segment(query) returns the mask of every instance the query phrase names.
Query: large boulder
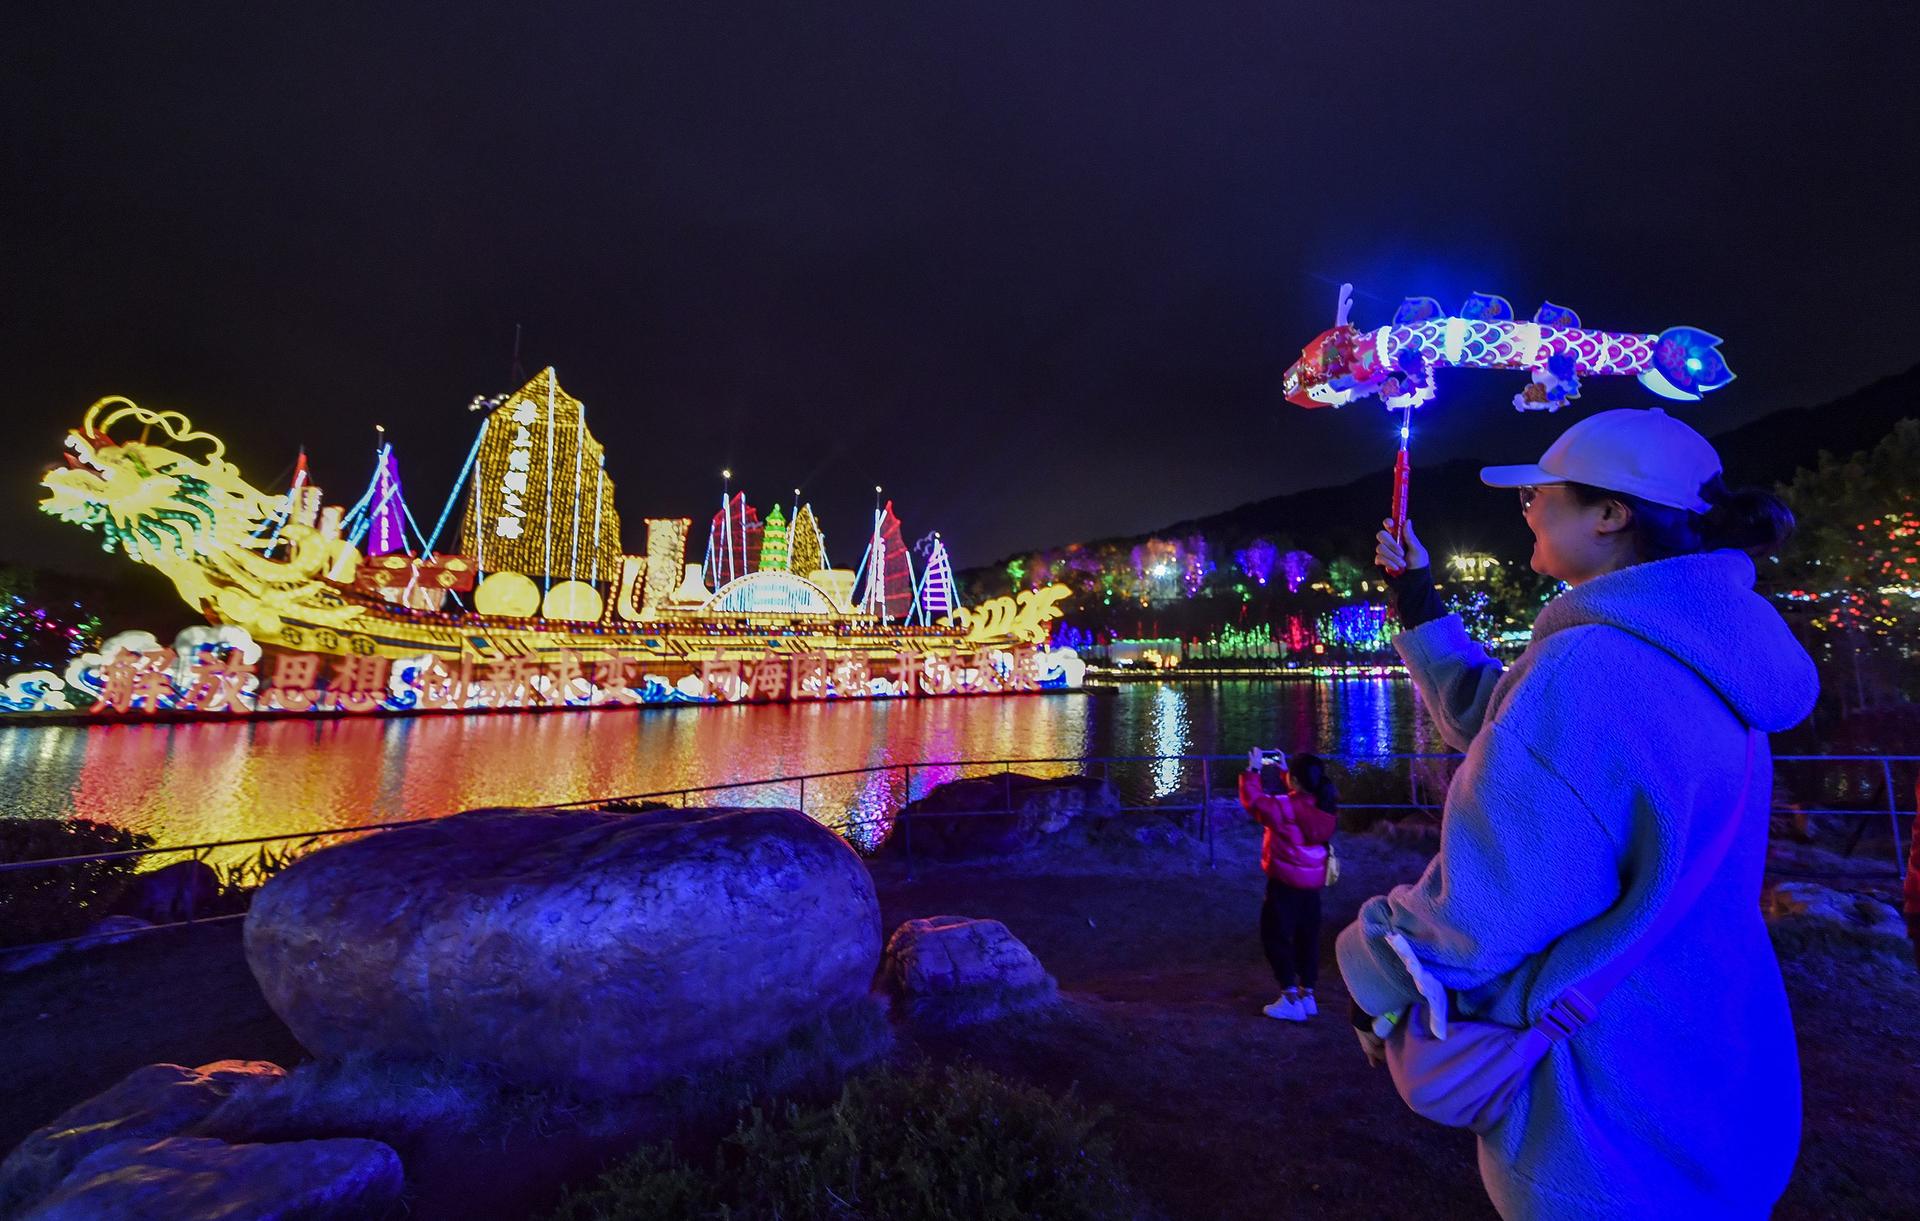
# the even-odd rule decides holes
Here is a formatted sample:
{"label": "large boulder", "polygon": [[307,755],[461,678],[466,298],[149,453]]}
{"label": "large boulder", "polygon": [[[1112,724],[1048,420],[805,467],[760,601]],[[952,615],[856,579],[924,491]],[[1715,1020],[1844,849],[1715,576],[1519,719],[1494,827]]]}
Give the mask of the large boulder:
{"label": "large boulder", "polygon": [[269,1062],[226,1060],[191,1068],[172,1064],[154,1064],[138,1069],[107,1090],[80,1103],[27,1136],[0,1164],[0,1216],[9,1216],[50,1191],[83,1159],[107,1145],[130,1140],[139,1143],[180,1134],[205,1118],[246,1083],[280,1079],[283,1069]]}
{"label": "large boulder", "polygon": [[888,845],[890,851],[904,851],[910,836],[912,852],[935,859],[958,860],[1007,855],[1032,849],[1084,819],[1105,820],[1120,811],[1120,800],[1108,781],[1086,776],[1047,778],[1009,773],[989,777],[964,779],[944,783],[899,811]]}
{"label": "large boulder", "polygon": [[267,883],[254,899],[244,930],[247,958],[270,1005],[305,1046],[320,1055],[457,1060],[496,1068],[509,1082],[591,1096],[638,1095],[669,1079],[746,1061],[865,1007],[880,951],[879,910],[870,875],[856,854],[836,836],[797,811],[782,809],[688,809],[633,816],[591,812],[476,811],[313,852]]}
{"label": "large boulder", "polygon": [[150,1143],[130,1139],[108,1145],[81,1161],[51,1195],[26,1214],[22,1221],[150,1221],[161,1218],[217,1218],[228,1221],[376,1221],[396,1208],[404,1184],[400,1159],[390,1147],[372,1140],[341,1139],[234,1145],[206,1138],[173,1138]]}
{"label": "large boulder", "polygon": [[954,1026],[988,1020],[1053,1003],[1057,996],[1056,983],[1032,952],[999,921],[946,915],[910,920],[897,927],[887,945],[881,977],[882,985],[902,1010],[916,1019]]}

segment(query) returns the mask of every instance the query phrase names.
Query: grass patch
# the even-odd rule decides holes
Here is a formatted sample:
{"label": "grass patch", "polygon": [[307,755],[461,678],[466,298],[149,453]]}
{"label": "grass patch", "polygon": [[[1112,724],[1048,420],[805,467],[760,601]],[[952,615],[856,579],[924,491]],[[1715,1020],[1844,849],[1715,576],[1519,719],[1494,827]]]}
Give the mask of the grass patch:
{"label": "grass patch", "polygon": [[773,1113],[755,1108],[719,1145],[709,1165],[692,1163],[667,1145],[645,1146],[586,1190],[568,1193],[551,1221],[661,1221],[701,1218],[777,1217],[787,1221],[1010,1221],[1037,1216],[1069,1221],[1132,1217],[1131,1199],[1103,1129],[1108,1114],[976,1068],[935,1070],[924,1066],[911,1071],[883,1070],[849,1081],[830,1106],[789,1105]]}
{"label": "grass patch", "polygon": [[226,864],[211,864],[216,880],[216,891],[212,902],[199,913],[201,917],[242,913],[249,910],[252,899],[261,887],[317,845],[319,841],[311,840],[299,845],[287,847],[262,845],[253,857]]}
{"label": "grass patch", "polygon": [[851,1072],[870,1063],[892,1048],[892,1036],[885,999],[870,994],[829,1011],[816,1020],[797,1028],[781,1043],[727,1065],[683,1077],[656,1090],[648,1100],[656,1113],[670,1119],[690,1119],[733,1114],[760,1098],[799,1093],[829,1093]]}

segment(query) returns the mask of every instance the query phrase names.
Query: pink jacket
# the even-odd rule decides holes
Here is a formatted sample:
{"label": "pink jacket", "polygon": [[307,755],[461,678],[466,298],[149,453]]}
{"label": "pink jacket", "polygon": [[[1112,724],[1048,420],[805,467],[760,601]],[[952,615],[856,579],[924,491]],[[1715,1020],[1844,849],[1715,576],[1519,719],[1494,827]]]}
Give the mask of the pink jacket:
{"label": "pink jacket", "polygon": [[1246,772],[1239,779],[1239,801],[1264,829],[1261,864],[1264,874],[1289,886],[1313,890],[1326,884],[1327,845],[1336,828],[1335,816],[1321,810],[1310,796],[1269,795],[1261,788],[1257,774]]}

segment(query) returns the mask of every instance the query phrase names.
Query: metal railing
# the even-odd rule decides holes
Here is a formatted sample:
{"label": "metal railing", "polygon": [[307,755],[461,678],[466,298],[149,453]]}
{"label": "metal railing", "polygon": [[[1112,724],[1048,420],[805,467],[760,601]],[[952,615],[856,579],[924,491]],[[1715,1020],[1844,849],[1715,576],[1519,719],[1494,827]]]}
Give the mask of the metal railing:
{"label": "metal railing", "polygon": [[[927,792],[952,781],[1010,774],[1015,768],[1077,766],[1080,770],[1041,779],[1079,775],[1113,784],[1117,805],[1101,805],[1102,814],[1197,814],[1210,868],[1216,861],[1211,809],[1215,801],[1215,764],[1241,764],[1245,756],[1216,754],[1157,754],[1149,755],[1089,755],[939,760],[893,763],[661,789],[521,807],[536,810],[599,809],[649,803],[686,808],[695,796],[792,786],[796,791],[795,807],[807,814],[808,783],[819,793],[824,781],[899,774],[901,798],[888,809],[821,823],[861,846],[874,847],[892,830],[901,835],[909,880],[916,876],[911,834],[915,776],[938,776]],[[447,814],[346,827],[331,827],[232,839],[0,862],[0,874],[178,854],[193,856],[219,849],[299,841],[307,845],[438,821]],[[1775,756],[1773,764],[1857,764],[1879,772],[1885,808],[1774,806],[1772,813],[1861,819],[1844,853],[1850,857],[1866,831],[1866,819],[1887,816],[1896,877],[1904,876],[1906,863],[1900,823],[1910,815],[1899,804],[1903,790],[1894,784],[1894,765],[1920,765],[1920,755]],[[1441,806],[1422,799],[1421,764],[1450,770],[1463,756],[1456,753],[1397,752],[1374,755],[1327,754],[1321,757],[1346,769],[1406,764],[1407,801],[1386,802],[1341,801],[1342,810],[1402,811],[1433,818]],[[186,920],[1,949],[0,956],[51,946],[109,940],[238,918],[234,914],[195,919]],[[1011,784],[1002,786],[1000,804],[979,810],[930,810],[919,813],[922,818],[1005,817],[1019,812]],[[1115,777],[1115,768],[1176,768],[1172,778]],[[1222,777],[1221,797],[1232,800],[1231,782]],[[1145,786],[1154,790],[1148,799],[1128,804]],[[1188,780],[1189,765],[1198,765],[1197,786]]]}

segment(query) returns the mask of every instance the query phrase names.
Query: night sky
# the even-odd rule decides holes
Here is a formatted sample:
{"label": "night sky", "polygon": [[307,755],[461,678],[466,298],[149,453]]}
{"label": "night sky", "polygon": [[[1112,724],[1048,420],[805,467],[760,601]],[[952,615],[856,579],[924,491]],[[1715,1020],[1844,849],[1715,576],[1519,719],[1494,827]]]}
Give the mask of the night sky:
{"label": "night sky", "polygon": [[[607,448],[631,551],[643,546],[642,516],[712,514],[724,465],[761,508],[799,484],[821,511],[835,562],[856,562],[875,482],[895,498],[909,539],[939,527],[961,565],[1080,538],[1129,532],[1385,467],[1392,431],[1377,405],[1310,414],[1281,401],[1279,374],[1331,317],[1338,282],[1357,284],[1356,323],[1378,325],[1402,296],[1501,292],[1524,314],[1548,297],[1599,328],[1648,331],[1686,322],[1719,333],[1738,381],[1686,415],[1710,433],[1779,407],[1819,402],[1920,360],[1920,208],[1913,193],[1920,21],[1908,3],[1797,5],[928,4],[571,5],[487,15],[481,5],[45,5],[11,10],[0,40],[0,342],[11,436],[0,457],[0,559],[78,567],[95,540],[35,512],[37,476],[90,401],[108,392],[183,411],[219,435],[255,483],[276,489],[302,443],[331,499],[351,503],[369,478],[374,424],[389,428],[417,517],[433,517],[473,436],[472,396],[506,390],[516,322],[528,371],[553,363]],[[1454,373],[1419,425],[1417,460],[1530,461],[1569,420],[1513,413],[1518,374]],[[1580,410],[1657,402],[1635,385],[1591,383]]]}

